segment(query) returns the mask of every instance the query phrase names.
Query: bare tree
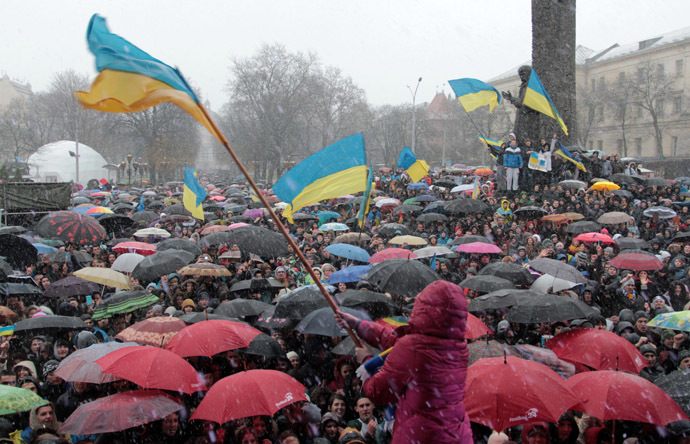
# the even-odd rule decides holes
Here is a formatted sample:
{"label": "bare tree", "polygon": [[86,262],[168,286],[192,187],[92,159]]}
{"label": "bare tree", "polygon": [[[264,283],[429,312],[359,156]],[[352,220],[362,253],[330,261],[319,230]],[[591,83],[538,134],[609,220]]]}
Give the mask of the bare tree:
{"label": "bare tree", "polygon": [[[612,115],[614,120],[620,131],[622,143],[622,153],[623,157],[628,157],[627,133],[626,134],[631,102],[631,90],[627,83],[624,73],[615,84],[606,89],[604,96],[613,112]],[[582,123],[579,128],[583,128]]]}
{"label": "bare tree", "polygon": [[578,123],[579,130],[578,135],[578,143],[585,149],[587,146],[592,129],[604,121],[604,109],[606,102],[606,94],[605,90],[588,88],[586,84],[577,88],[581,92],[577,107]]}

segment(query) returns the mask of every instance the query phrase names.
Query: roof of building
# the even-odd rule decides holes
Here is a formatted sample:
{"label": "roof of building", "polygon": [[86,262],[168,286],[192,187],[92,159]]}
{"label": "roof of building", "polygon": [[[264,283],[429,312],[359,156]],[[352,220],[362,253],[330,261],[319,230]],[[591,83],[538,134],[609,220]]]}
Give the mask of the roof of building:
{"label": "roof of building", "polygon": [[452,98],[447,97],[443,92],[438,92],[429,104],[426,109],[428,119],[448,119],[453,118],[454,112]]}

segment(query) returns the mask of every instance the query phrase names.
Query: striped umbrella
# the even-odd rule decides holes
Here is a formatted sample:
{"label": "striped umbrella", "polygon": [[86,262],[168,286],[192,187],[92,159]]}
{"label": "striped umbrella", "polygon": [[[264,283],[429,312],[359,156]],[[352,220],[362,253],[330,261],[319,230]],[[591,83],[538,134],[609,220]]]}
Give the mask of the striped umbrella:
{"label": "striped umbrella", "polygon": [[149,307],[159,302],[159,297],[145,291],[137,290],[125,291],[113,294],[95,308],[92,318],[94,321],[111,317],[115,315],[127,314],[140,309]]}
{"label": "striped umbrella", "polygon": [[116,335],[116,339],[126,342],[135,342],[141,345],[149,345],[157,347],[164,347],[168,344],[175,334],[187,326],[183,320],[171,317],[153,317],[136,323],[126,328]]}
{"label": "striped umbrella", "polygon": [[139,254],[143,256],[147,256],[152,255],[156,253],[157,249],[156,245],[142,242],[132,241],[124,242],[118,244],[113,247],[113,250],[118,253],[134,253]]}

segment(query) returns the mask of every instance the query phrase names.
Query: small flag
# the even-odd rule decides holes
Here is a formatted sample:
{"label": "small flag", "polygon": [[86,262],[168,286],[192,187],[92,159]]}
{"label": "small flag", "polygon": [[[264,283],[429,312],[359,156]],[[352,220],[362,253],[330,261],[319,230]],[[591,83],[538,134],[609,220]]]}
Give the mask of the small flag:
{"label": "small flag", "polygon": [[363,229],[365,218],[369,211],[371,190],[372,190],[374,176],[373,175],[373,167],[374,166],[370,165],[367,179],[367,183],[366,188],[363,194],[362,200],[357,218],[359,227]]}
{"label": "small flag", "polygon": [[533,152],[530,157],[528,164],[528,168],[536,170],[543,172],[547,172],[546,162],[546,158],[544,154]]}
{"label": "small flag", "polygon": [[200,220],[204,220],[202,204],[207,195],[204,189],[198,184],[195,171],[186,166],[185,167],[183,201],[184,207],[191,213],[193,217]]}
{"label": "small flag", "polygon": [[477,176],[475,176],[473,187],[472,195],[472,199],[477,199],[479,195],[479,180]]}
{"label": "small flag", "polygon": [[568,135],[568,129],[563,120],[545,89],[534,69],[532,69],[523,102],[523,104],[535,110],[556,120],[566,135]]}
{"label": "small flag", "polygon": [[501,97],[497,89],[486,83],[477,79],[469,78],[460,78],[462,79],[450,80],[448,82],[466,112],[470,112],[479,107],[488,105],[491,113],[494,109],[500,102]]}
{"label": "small flag", "polygon": [[487,137],[477,136],[480,141],[488,145],[495,147],[499,149],[502,146],[503,142],[488,138]]}
{"label": "small flag", "polygon": [[409,147],[405,147],[399,155],[397,166],[406,170],[412,182],[415,183],[421,180],[424,176],[428,175],[430,167],[424,160],[417,159],[416,155],[412,151]]}
{"label": "small flag", "polygon": [[436,254],[435,252],[430,263],[430,268],[435,271],[436,271],[436,263],[437,261]]}
{"label": "small flag", "polygon": [[139,204],[137,207],[137,211],[140,212],[144,210],[144,198],[143,193],[142,193]]}
{"label": "small flag", "polygon": [[578,169],[584,172],[588,171],[582,162],[578,161],[575,157],[566,147],[562,145],[560,141],[558,141],[559,149],[553,153],[574,164],[575,164]]}

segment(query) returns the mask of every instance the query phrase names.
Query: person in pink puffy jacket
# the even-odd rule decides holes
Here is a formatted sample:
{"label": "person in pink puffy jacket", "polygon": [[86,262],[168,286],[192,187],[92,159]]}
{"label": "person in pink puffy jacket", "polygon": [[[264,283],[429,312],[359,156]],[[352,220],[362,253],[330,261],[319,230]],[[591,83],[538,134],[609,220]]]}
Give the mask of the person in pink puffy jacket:
{"label": "person in pink puffy jacket", "polygon": [[[382,350],[395,346],[387,357],[381,370],[364,381],[363,392],[377,405],[397,404],[392,444],[413,444],[436,443],[473,444],[471,428],[464,404],[465,385],[468,363],[468,348],[464,338],[468,313],[466,299],[461,288],[447,281],[436,281],[425,288],[416,298],[408,325],[392,330],[374,322],[362,321],[353,316],[340,312],[335,316],[343,326],[346,322],[366,342]],[[358,348],[358,357],[362,361],[366,359],[364,350]]]}

